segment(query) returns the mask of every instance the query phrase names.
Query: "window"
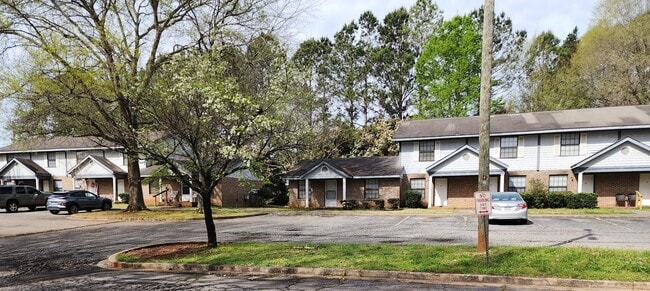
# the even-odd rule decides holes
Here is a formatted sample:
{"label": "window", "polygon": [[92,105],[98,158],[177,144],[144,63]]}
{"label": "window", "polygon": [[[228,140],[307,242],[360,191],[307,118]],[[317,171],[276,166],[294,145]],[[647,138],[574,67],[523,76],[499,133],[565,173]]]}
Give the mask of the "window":
{"label": "window", "polygon": [[567,191],[567,175],[551,175],[549,178],[549,192],[562,192]]}
{"label": "window", "polygon": [[48,152],[47,155],[47,164],[48,168],[54,168],[57,166],[56,161],[56,153],[54,152]]}
{"label": "window", "polygon": [[160,183],[158,179],[156,179],[149,182],[149,194],[158,194],[160,190]]}
{"label": "window", "polygon": [[62,180],[54,180],[54,191],[62,191],[63,189],[63,184]]}
{"label": "window", "polygon": [[76,154],[77,163],[82,161],[83,159],[89,155],[90,154],[86,151],[77,151]]}
{"label": "window", "polygon": [[575,156],[579,155],[580,145],[580,133],[566,133],[561,135],[561,139],[560,156]]}
{"label": "window", "polygon": [[511,176],[510,178],[509,176],[508,187],[508,191],[511,191],[521,193],[525,192],[526,188],[525,189],[526,181],[526,177],[524,176]]}
{"label": "window", "polygon": [[433,161],[434,159],[435,141],[420,141],[419,144],[419,161]]}
{"label": "window", "polygon": [[500,158],[517,158],[518,141],[518,137],[502,137],[500,140]]}
{"label": "window", "polygon": [[300,180],[302,181],[299,181],[298,190],[298,199],[305,199],[306,197],[306,183],[304,180]]}
{"label": "window", "polygon": [[410,182],[410,186],[411,190],[415,191],[421,194],[423,198],[425,190],[425,179],[421,178],[417,178],[419,179],[411,179]]}
{"label": "window", "polygon": [[379,197],[379,180],[377,179],[366,179],[365,182],[365,199],[378,199]]}

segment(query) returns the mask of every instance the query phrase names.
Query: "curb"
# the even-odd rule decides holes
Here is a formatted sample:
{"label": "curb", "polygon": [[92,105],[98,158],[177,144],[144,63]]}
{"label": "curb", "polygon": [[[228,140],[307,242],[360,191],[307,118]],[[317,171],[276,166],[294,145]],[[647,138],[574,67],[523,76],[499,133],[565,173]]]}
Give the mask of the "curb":
{"label": "curb", "polygon": [[153,263],[133,263],[121,262],[116,259],[117,255],[130,251],[148,247],[146,246],[122,251],[112,255],[106,260],[97,265],[104,268],[113,269],[166,272],[213,273],[259,275],[290,275],[304,277],[342,278],[351,279],[390,280],[421,283],[458,284],[482,284],[505,285],[538,286],[550,286],[570,288],[582,288],[644,290],[650,290],[650,282],[630,282],[595,280],[587,280],[556,278],[517,277],[489,275],[436,273],[371,270],[354,270],[330,268],[280,267],[243,266],[195,264]]}

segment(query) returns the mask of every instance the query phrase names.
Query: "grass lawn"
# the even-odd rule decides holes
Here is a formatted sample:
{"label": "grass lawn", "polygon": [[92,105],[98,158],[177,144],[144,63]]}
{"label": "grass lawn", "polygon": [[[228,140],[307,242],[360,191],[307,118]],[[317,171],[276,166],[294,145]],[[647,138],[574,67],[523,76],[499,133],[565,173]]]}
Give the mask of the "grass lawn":
{"label": "grass lawn", "polygon": [[[255,266],[333,268],[363,270],[385,270],[448,273],[568,278],[595,280],[636,281],[650,281],[650,251],[633,251],[606,249],[558,247],[520,247],[502,246],[490,248],[490,266],[486,267],[485,253],[476,253],[476,246],[453,246],[390,244],[336,244],[272,243],[239,242],[222,244],[216,248],[200,247],[189,255],[173,256],[147,261],[155,262]],[[127,254],[119,254],[118,260],[128,262],[140,261],[139,257]]]}
{"label": "grass lawn", "polygon": [[[196,208],[153,208],[149,211],[127,212],[122,210],[102,211],[95,211],[91,213],[81,213],[75,214],[75,217],[81,218],[96,219],[123,220],[140,220],[163,221],[199,220],[204,218],[204,214],[197,212]],[[217,219],[224,218],[232,218],[269,213],[270,210],[266,208],[213,208],[213,218]]]}

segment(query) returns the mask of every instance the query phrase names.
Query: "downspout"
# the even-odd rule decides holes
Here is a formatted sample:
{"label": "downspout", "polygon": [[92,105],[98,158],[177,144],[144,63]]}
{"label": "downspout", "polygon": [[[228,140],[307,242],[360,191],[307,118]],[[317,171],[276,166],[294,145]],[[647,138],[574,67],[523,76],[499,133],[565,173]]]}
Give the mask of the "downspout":
{"label": "downspout", "polygon": [[538,134],[537,146],[536,169],[538,173],[540,171],[541,163],[541,156],[540,158],[541,152],[541,134]]}

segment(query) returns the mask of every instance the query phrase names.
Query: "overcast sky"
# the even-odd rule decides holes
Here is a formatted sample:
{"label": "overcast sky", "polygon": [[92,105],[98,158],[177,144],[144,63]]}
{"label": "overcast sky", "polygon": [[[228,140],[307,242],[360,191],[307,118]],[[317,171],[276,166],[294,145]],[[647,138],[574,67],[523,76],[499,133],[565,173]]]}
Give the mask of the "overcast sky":
{"label": "overcast sky", "polygon": [[[527,31],[530,37],[548,30],[552,31],[559,39],[564,39],[577,25],[580,36],[586,31],[591,23],[594,6],[600,1],[594,0],[495,0],[495,13],[504,12],[513,22],[514,27],[519,30],[523,29]],[[325,36],[332,38],[335,32],[341,29],[344,24],[356,19],[365,11],[370,10],[378,19],[382,20],[386,14],[402,6],[408,9],[416,0],[323,0],[311,12],[297,38],[303,40],[312,37],[317,38]],[[480,7],[485,0],[439,0],[435,1],[443,12],[445,20],[450,19],[454,16],[466,14]]]}

